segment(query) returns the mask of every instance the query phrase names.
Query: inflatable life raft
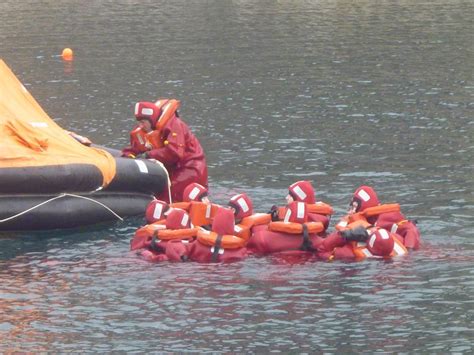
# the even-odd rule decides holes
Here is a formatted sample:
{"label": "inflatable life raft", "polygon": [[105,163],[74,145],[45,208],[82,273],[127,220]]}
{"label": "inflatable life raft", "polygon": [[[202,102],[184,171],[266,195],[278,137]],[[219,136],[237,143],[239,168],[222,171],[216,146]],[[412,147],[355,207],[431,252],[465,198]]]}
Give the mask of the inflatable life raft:
{"label": "inflatable life raft", "polygon": [[103,149],[82,144],[75,139],[49,117],[4,62],[0,59],[0,230],[28,230],[69,228],[122,219],[129,216],[143,216],[146,207],[153,197],[168,187],[168,173],[161,163],[149,160],[136,160],[118,157]]}

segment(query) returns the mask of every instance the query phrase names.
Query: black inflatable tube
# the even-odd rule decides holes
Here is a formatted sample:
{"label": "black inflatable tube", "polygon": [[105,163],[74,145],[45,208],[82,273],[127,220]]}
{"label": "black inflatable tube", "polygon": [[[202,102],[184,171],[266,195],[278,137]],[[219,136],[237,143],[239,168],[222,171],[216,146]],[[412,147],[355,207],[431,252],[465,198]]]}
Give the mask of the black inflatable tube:
{"label": "black inflatable tube", "polygon": [[[117,221],[121,218],[135,216],[144,216],[146,206],[154,197],[148,194],[116,192],[101,192],[74,194],[53,194],[19,195],[0,195],[0,231],[43,230],[72,228],[106,222]],[[22,213],[30,209],[31,210],[23,214]]]}
{"label": "black inflatable tube", "polygon": [[58,165],[34,167],[0,168],[0,193],[10,194],[15,193],[52,193],[64,191],[91,191],[96,189],[102,185],[103,179],[102,174],[96,166],[91,164],[66,164],[62,165]]}
{"label": "black inflatable tube", "polygon": [[163,191],[167,186],[168,181],[166,169],[162,165],[149,160],[124,158],[118,157],[116,159],[116,173],[114,178],[108,186],[103,191],[139,192],[144,193],[157,194]]}
{"label": "black inflatable tube", "polygon": [[[50,194],[70,191],[77,192],[85,192],[94,191],[102,185],[103,179],[101,172],[96,166],[88,164],[66,164],[62,165],[36,167],[0,168],[0,194]],[[150,194],[158,194],[167,188],[167,170],[161,165],[151,160],[133,159],[115,157],[116,163],[116,173],[112,181],[104,190],[122,192],[134,192]]]}

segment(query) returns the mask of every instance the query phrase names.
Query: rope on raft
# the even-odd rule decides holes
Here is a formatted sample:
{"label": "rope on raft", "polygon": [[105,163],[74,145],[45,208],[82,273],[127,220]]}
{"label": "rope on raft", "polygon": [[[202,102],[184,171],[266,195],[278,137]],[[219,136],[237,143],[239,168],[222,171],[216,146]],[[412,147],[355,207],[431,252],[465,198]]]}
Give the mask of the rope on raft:
{"label": "rope on raft", "polygon": [[73,194],[65,193],[61,193],[60,195],[53,197],[21,212],[7,218],[3,219],[0,220],[0,224],[14,219],[19,217],[20,216],[28,213],[33,210],[53,201],[61,198],[68,197],[74,197],[84,199],[90,201],[99,205],[103,207],[113,214],[118,219],[122,221],[123,221],[123,218],[121,217],[110,208],[104,204],[91,198],[90,198],[83,196]]}
{"label": "rope on raft", "polygon": [[[12,216],[0,220],[0,224],[14,219],[46,204],[55,200],[66,197],[74,197],[84,199],[97,204],[105,208],[121,221],[125,220],[121,217],[110,208],[104,204],[91,198],[86,197],[84,196],[67,193],[62,193],[59,195],[54,197],[40,203],[26,210]],[[168,194],[170,201],[172,204],[171,189],[171,183],[168,171],[167,170],[162,162],[153,159],[153,161],[161,166],[166,173],[167,178],[167,182]],[[102,190],[103,187],[98,187],[94,192]]]}
{"label": "rope on raft", "polygon": [[154,159],[148,159],[158,164],[162,167],[166,174],[167,180],[167,187],[168,191],[169,201],[170,205],[172,203],[171,188],[171,182],[168,171],[162,162],[158,160]]}

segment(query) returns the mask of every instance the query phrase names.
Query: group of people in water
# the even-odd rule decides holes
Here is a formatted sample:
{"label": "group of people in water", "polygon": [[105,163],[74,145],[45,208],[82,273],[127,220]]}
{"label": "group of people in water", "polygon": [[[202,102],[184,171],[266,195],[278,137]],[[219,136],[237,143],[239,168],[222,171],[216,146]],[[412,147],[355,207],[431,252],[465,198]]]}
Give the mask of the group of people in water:
{"label": "group of people in water", "polygon": [[389,258],[405,254],[410,250],[418,250],[420,242],[420,234],[415,222],[407,219],[401,212],[399,203],[381,204],[374,189],[369,186],[361,186],[356,189],[351,199],[349,211],[336,225],[333,231],[328,231],[333,209],[329,204],[316,200],[314,189],[310,181],[298,181],[289,186],[285,206],[274,206],[265,213],[256,213],[253,208],[252,200],[246,193],[240,193],[230,198],[227,205],[217,205],[209,200],[207,188],[197,183],[192,183],[185,188],[182,202],[170,203],[160,200],[154,200],[148,205],[145,216],[147,224],[137,230],[131,242],[131,250],[135,250],[145,259],[151,261],[167,261],[227,262],[241,260],[250,255],[284,254],[329,261],[334,259],[357,260],[368,258]]}
{"label": "group of people in water", "polygon": [[156,159],[163,163],[170,175],[171,193],[165,191],[147,206],[145,218],[148,223],[137,230],[131,242],[131,249],[137,251],[144,259],[152,261],[166,261],[229,262],[243,259],[252,254],[261,255],[280,253],[327,260],[340,259],[360,260],[367,258],[391,258],[419,248],[420,234],[415,222],[407,219],[401,212],[399,204],[381,204],[374,189],[369,186],[359,186],[351,198],[349,212],[336,225],[334,231],[328,232],[333,209],[330,205],[316,199],[314,188],[310,181],[298,181],[289,186],[285,206],[274,206],[266,213],[254,213],[252,199],[245,192],[233,196],[225,207],[210,201],[208,194],[207,168],[204,152],[198,140],[178,115],[179,101],[172,99],[161,99],[156,102],[140,102],[135,105],[135,116],[139,125],[130,133],[130,145],[121,151],[124,157]]}

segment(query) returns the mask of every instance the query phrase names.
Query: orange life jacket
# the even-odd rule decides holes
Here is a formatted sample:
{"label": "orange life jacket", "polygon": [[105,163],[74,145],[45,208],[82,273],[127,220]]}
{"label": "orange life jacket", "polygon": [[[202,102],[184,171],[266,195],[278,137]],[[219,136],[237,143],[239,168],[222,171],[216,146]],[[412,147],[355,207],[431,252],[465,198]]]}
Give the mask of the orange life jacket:
{"label": "orange life jacket", "polygon": [[[367,243],[363,242],[351,242],[356,260],[361,260],[367,258],[383,258],[385,257],[373,255],[367,247]],[[407,255],[408,251],[401,241],[398,240],[398,238],[393,237],[394,241],[394,246],[393,250],[387,258],[398,256]]]}
{"label": "orange life jacket", "polygon": [[168,229],[160,229],[156,230],[154,234],[158,239],[167,241],[170,240],[177,240],[190,239],[194,237],[196,237],[198,230],[197,228],[188,228],[184,229],[178,229],[174,230]]}
{"label": "orange life jacket", "polygon": [[190,202],[182,202],[172,203],[169,207],[176,208],[180,208],[188,212],[190,216],[192,224],[195,226],[200,226],[212,224],[212,220],[220,206],[216,204],[194,201]]}
{"label": "orange life jacket", "polygon": [[332,206],[323,202],[317,202],[314,204],[307,204],[307,207],[308,213],[312,213],[326,215],[326,216],[331,215],[334,213]]}
{"label": "orange life jacket", "polygon": [[212,224],[212,221],[220,206],[215,204],[210,203],[198,202],[190,202],[189,214],[192,222],[194,226],[201,226],[208,225]]}
{"label": "orange life jacket", "polygon": [[143,130],[139,126],[133,129],[130,133],[130,141],[133,148],[141,152],[149,151],[147,145],[151,145],[152,149],[162,148],[166,143],[162,136],[164,127],[174,115],[180,106],[180,101],[173,99],[170,100],[166,99],[161,99],[155,102],[158,108],[162,110],[162,113],[158,121],[155,126],[154,130],[148,133]]}
{"label": "orange life jacket", "polygon": [[319,222],[308,222],[303,224],[299,223],[287,222],[276,221],[269,223],[268,228],[270,231],[286,233],[291,234],[300,235],[304,233],[305,225],[308,233],[311,234],[323,232],[325,228],[324,227],[323,223]]}
{"label": "orange life jacket", "polygon": [[170,203],[170,207],[175,208],[179,208],[184,210],[188,212],[189,212],[190,206],[191,206],[191,202],[175,202],[171,204]]}
{"label": "orange life jacket", "polygon": [[342,218],[335,227],[337,231],[341,231],[353,229],[361,226],[367,229],[367,228],[371,227],[371,225],[364,217],[360,216],[359,215],[359,219],[355,220],[354,220],[349,223],[349,215]]}
{"label": "orange life jacket", "polygon": [[[207,246],[220,248],[227,249],[236,249],[240,248],[245,247],[247,241],[234,235],[218,235],[217,233],[199,228],[197,234],[197,240],[201,243]],[[213,252],[215,250],[210,250]]]}
{"label": "orange life jacket", "polygon": [[396,203],[392,204],[384,204],[368,208],[361,212],[359,212],[349,215],[344,216],[341,220],[336,226],[336,229],[340,231],[342,230],[351,229],[358,226],[353,224],[356,222],[361,221],[359,225],[368,224],[367,218],[377,216],[383,213],[400,212],[400,205]]}
{"label": "orange life jacket", "polygon": [[239,224],[235,225],[234,229],[235,235],[247,241],[250,237],[252,232],[252,227],[259,225],[267,224],[271,222],[271,215],[267,213],[257,213],[243,218]]}
{"label": "orange life jacket", "polygon": [[[323,202],[318,201],[314,204],[306,204],[307,209],[308,213],[320,214],[322,215],[329,216],[333,214],[334,212],[332,206]],[[279,220],[283,220],[285,216],[286,212],[286,207],[279,207],[278,210],[278,216]]]}

